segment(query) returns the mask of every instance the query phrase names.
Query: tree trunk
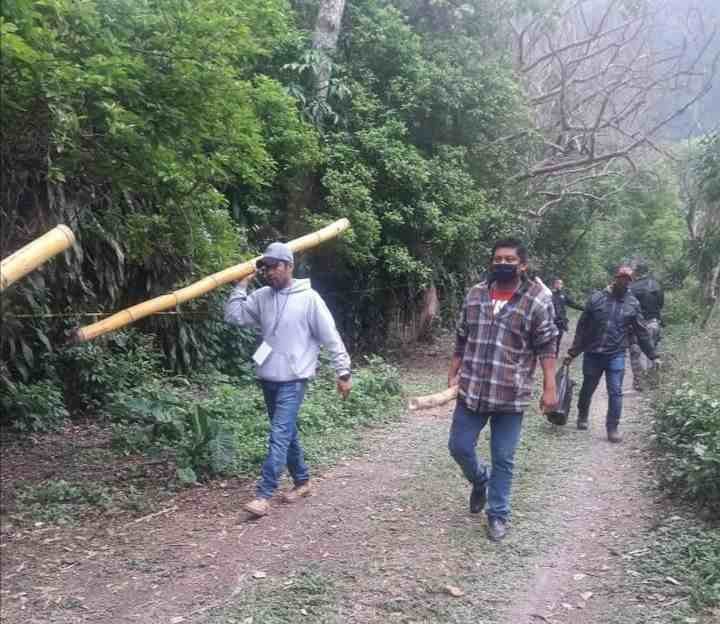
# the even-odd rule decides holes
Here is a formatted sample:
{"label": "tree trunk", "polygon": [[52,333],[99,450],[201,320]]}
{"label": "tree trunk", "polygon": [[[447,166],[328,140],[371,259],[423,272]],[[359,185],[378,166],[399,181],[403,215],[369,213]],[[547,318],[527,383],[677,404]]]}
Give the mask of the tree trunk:
{"label": "tree trunk", "polygon": [[322,101],[327,99],[332,67],[331,57],[336,48],[345,6],[345,0],[321,0],[313,39],[313,48],[320,53],[320,60],[316,80],[316,87],[318,98]]}
{"label": "tree trunk", "polygon": [[703,321],[703,326],[707,326],[712,318],[718,303],[718,299],[720,296],[720,263],[718,263],[710,273],[704,286],[704,297],[707,307],[707,312]]}

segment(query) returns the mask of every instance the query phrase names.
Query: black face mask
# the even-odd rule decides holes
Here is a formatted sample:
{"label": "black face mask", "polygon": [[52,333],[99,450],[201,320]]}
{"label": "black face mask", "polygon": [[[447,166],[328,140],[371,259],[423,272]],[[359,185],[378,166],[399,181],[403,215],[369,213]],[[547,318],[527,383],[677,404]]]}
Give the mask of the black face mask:
{"label": "black face mask", "polygon": [[612,288],[613,292],[619,297],[623,297],[627,292],[628,291],[628,287],[626,285],[614,284]]}
{"label": "black face mask", "polygon": [[512,282],[518,275],[518,266],[513,264],[506,264],[492,264],[490,276],[491,281],[496,281],[502,283]]}

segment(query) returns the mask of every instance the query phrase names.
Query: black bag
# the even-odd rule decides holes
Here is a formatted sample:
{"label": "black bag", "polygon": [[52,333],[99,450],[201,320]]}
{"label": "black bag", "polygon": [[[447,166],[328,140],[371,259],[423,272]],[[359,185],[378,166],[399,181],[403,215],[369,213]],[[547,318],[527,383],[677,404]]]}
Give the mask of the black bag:
{"label": "black bag", "polygon": [[557,408],[546,415],[549,422],[556,425],[565,425],[568,420],[570,412],[575,382],[570,378],[568,365],[564,365],[556,372],[556,388],[558,403]]}

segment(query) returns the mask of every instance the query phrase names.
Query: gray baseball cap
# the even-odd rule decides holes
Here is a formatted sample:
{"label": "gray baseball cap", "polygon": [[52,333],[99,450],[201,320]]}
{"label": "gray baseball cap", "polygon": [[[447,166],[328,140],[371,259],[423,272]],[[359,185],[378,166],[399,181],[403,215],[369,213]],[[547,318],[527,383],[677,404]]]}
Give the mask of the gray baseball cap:
{"label": "gray baseball cap", "polygon": [[287,244],[280,242],[272,242],[265,250],[261,258],[257,262],[257,266],[261,267],[266,265],[265,260],[271,261],[267,263],[268,264],[275,264],[272,261],[278,261],[286,262],[290,264],[294,264],[293,254],[290,248]]}

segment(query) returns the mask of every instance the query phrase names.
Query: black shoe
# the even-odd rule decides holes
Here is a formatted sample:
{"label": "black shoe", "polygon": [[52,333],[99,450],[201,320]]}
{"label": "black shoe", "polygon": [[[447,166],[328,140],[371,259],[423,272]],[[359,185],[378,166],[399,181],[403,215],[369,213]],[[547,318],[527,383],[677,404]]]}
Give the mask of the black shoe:
{"label": "black shoe", "polygon": [[469,510],[471,514],[476,514],[481,512],[485,506],[487,498],[487,481],[485,481],[481,484],[473,484],[469,500]]}
{"label": "black shoe", "polygon": [[487,531],[488,537],[492,542],[499,542],[504,539],[507,533],[507,524],[501,518],[489,518],[488,521]]}
{"label": "black shoe", "polygon": [[607,437],[609,442],[614,443],[618,443],[622,442],[622,438],[618,431],[617,427],[607,428]]}
{"label": "black shoe", "polygon": [[579,415],[577,421],[577,429],[580,430],[587,430],[589,427],[588,419],[586,415],[585,417]]}

